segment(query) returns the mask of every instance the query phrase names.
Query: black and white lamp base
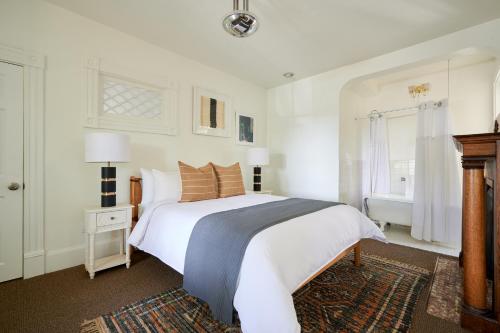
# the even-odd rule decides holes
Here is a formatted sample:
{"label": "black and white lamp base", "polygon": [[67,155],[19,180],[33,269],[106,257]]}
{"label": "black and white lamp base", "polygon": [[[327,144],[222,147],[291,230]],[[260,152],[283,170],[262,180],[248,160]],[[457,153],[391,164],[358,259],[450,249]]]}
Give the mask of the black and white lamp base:
{"label": "black and white lamp base", "polygon": [[101,207],[112,207],[116,206],[116,167],[107,166],[101,168]]}
{"label": "black and white lamp base", "polygon": [[253,182],[254,182],[253,187],[253,191],[258,192],[262,191],[261,190],[261,167],[254,167],[254,171]]}

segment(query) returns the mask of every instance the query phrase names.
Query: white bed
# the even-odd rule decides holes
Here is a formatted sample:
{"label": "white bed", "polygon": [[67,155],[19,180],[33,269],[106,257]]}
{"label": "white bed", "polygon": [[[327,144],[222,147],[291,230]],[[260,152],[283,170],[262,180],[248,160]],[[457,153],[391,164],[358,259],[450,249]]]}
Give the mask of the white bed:
{"label": "white bed", "polygon": [[[259,233],[251,241],[246,250],[241,267],[238,285],[234,300],[234,306],[240,316],[242,331],[250,333],[281,332],[301,332],[293,304],[292,293],[307,280],[344,251],[364,238],[370,238],[385,241],[385,237],[376,225],[354,208],[345,204],[325,209],[278,224]],[[148,253],[152,254],[183,275],[185,256],[190,236],[196,222],[201,218],[212,213],[286,199],[285,197],[259,194],[252,194],[227,198],[186,203],[166,202],[152,203],[145,208],[129,239],[129,243]]]}

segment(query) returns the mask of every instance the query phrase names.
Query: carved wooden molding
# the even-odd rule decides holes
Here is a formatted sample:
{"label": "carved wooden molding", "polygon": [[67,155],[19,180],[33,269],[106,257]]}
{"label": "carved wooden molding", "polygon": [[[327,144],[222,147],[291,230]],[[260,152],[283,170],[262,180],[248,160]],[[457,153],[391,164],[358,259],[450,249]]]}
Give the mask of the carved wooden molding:
{"label": "carved wooden molding", "polygon": [[486,159],[482,158],[468,158],[462,157],[462,167],[465,169],[484,169],[486,161]]}
{"label": "carved wooden molding", "polygon": [[457,135],[453,137],[454,139],[455,145],[458,151],[463,154],[464,157],[471,158],[479,157],[483,158],[496,157],[496,143],[500,138],[500,134],[496,133],[481,133],[483,134],[465,135]]}

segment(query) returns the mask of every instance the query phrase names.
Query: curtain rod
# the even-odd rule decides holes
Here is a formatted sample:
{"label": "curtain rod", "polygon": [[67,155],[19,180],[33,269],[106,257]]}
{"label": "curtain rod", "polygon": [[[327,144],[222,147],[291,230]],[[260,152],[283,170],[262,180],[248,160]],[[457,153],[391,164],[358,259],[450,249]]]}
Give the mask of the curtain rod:
{"label": "curtain rod", "polygon": [[[382,117],[383,114],[388,113],[406,111],[418,111],[427,109],[429,103],[422,103],[421,105],[415,106],[402,108],[386,110],[382,111],[378,111],[375,109],[371,111],[370,112],[367,117],[356,117],[355,120],[364,119],[369,119],[376,116],[381,117]],[[442,105],[442,101],[438,101],[440,102],[432,102],[433,107],[439,107]]]}

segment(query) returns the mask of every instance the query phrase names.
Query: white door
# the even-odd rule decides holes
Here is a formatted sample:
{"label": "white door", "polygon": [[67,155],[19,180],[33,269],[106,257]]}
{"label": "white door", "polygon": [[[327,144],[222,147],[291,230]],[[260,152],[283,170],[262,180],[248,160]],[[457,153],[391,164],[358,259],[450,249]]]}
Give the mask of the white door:
{"label": "white door", "polygon": [[0,282],[16,278],[22,277],[23,249],[23,128],[23,67],[0,62]]}

